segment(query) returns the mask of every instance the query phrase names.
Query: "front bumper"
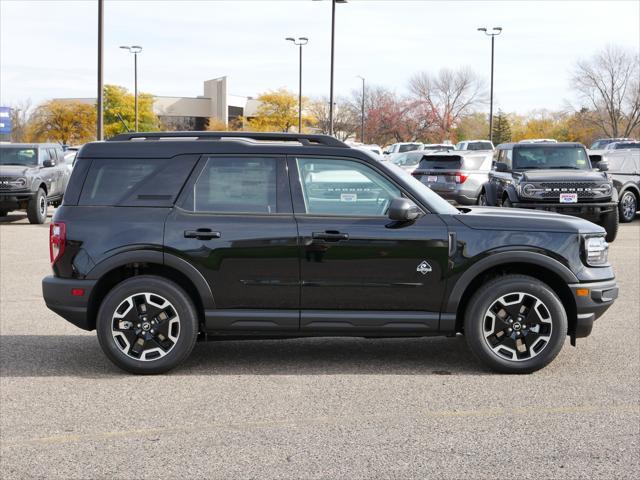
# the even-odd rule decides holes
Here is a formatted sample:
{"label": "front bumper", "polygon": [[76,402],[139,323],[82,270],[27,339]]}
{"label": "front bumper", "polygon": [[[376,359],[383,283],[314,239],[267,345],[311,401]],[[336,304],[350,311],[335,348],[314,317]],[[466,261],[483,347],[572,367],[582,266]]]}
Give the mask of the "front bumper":
{"label": "front bumper", "polygon": [[[96,327],[90,321],[88,317],[88,312],[89,300],[96,283],[94,280],[86,280],[64,279],[53,276],[47,276],[42,281],[43,296],[47,307],[51,310],[79,328],[86,330],[92,330]],[[84,291],[83,295],[72,295],[72,289],[81,289]]]}
{"label": "front bumper", "polygon": [[28,190],[22,191],[0,191],[0,208],[8,210],[19,209],[21,204],[24,204],[24,202],[28,202],[36,193]]}
{"label": "front bumper", "polygon": [[571,203],[564,204],[556,203],[532,202],[514,202],[512,205],[517,208],[524,208],[541,210],[564,214],[581,217],[587,219],[597,218],[602,214],[617,208],[617,202]]}
{"label": "front bumper", "polygon": [[[569,332],[572,338],[582,338],[587,336],[591,333],[595,320],[602,316],[618,297],[619,292],[619,288],[615,280],[607,280],[609,281],[586,283],[571,284],[569,285],[576,303],[576,309],[577,317],[574,331]],[[582,290],[581,295],[578,295],[578,290]],[[584,296],[584,290],[589,292]]]}

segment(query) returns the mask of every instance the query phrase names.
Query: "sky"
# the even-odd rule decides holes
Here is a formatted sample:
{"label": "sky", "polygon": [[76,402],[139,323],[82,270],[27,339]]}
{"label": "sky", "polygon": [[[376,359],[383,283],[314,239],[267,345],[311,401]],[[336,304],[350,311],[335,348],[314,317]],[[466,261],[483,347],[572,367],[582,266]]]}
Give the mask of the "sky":
{"label": "sky", "polygon": [[[352,0],[336,6],[335,95],[347,95],[361,86],[360,74],[368,83],[383,86],[405,95],[410,77],[420,71],[436,72],[443,68],[470,67],[488,82],[490,74],[490,40],[476,28],[501,26],[504,32],[496,38],[495,63],[495,109],[523,113],[539,109],[561,109],[573,99],[570,84],[571,70],[578,59],[589,57],[611,43],[640,54],[640,0],[616,1],[495,1]],[[133,89],[133,58],[118,46],[139,44],[144,47],[139,57],[139,90],[157,95],[194,97],[202,94],[202,81],[225,75],[229,77],[228,93],[254,97],[265,91],[285,87],[297,93],[298,79],[298,49],[283,39],[288,36],[309,36],[309,42],[303,52],[303,94],[310,97],[329,95],[331,2],[304,0],[165,1],[149,0],[105,0],[104,82]],[[97,0],[0,0],[0,105],[9,106],[28,99],[34,104],[51,98],[95,97],[97,73]]]}

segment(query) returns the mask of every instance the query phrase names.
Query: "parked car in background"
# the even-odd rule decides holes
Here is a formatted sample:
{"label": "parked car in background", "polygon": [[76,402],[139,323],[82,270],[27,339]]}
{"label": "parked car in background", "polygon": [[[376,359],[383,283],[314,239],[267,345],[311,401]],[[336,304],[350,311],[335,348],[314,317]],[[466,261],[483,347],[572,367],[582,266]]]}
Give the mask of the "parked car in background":
{"label": "parked car in background", "polygon": [[79,148],[80,147],[68,147],[64,152],[64,162],[68,169],[71,174],[74,164]]}
{"label": "parked car in background", "polygon": [[520,140],[519,143],[557,143],[557,140],[553,139],[523,139],[525,140]]}
{"label": "parked car in background", "polygon": [[618,207],[620,221],[625,223],[632,221],[635,217],[640,205],[640,150],[636,149],[615,149],[613,150],[606,150],[600,154],[591,154],[590,158],[593,164],[603,161],[608,165],[608,172],[618,193],[619,200]]}
{"label": "parked car in background", "polygon": [[70,176],[70,172],[65,163],[62,147],[57,144],[31,143],[0,144],[0,216],[4,217],[9,212],[15,210],[26,210],[29,222],[41,224],[46,221],[49,203],[56,206],[61,203]]}
{"label": "parked car in background", "polygon": [[600,164],[601,171],[594,171],[585,147],[580,143],[561,142],[553,144],[542,143],[534,144],[512,143],[499,145],[495,155],[496,163],[481,194],[482,201],[490,206],[515,207],[551,211],[581,217],[603,226],[607,233],[606,241],[611,242],[616,238],[618,227],[618,195],[606,171],[606,164]]}
{"label": "parked car in background", "polygon": [[469,140],[458,142],[455,146],[455,150],[460,151],[472,150],[475,151],[483,151],[494,150],[494,146],[492,142],[487,140]]}
{"label": "parked car in background", "polygon": [[356,144],[352,146],[363,151],[369,152],[374,154],[378,160],[382,160],[383,158],[382,149],[379,145],[373,144]]}
{"label": "parked car in background", "polygon": [[605,147],[604,151],[615,150],[640,149],[640,142],[636,141],[621,141],[619,142],[614,142],[610,143]]}
{"label": "parked car in background", "polygon": [[543,368],[559,354],[568,335],[572,341],[590,334],[593,324],[614,302],[619,292],[601,227],[571,216],[484,208],[456,209],[399,168],[327,136],[238,132],[160,132],[121,134],[105,142],[88,143],[80,151],[63,205],[56,211],[50,231],[50,257],[53,273],[42,280],[46,306],[83,330],[95,330],[104,354],[123,370],[143,374],[161,373],[177,366],[191,354],[197,339],[313,337],[317,336],[414,337],[463,333],[471,350],[483,363],[500,372],[527,373]]}
{"label": "parked car in background", "polygon": [[418,163],[411,172],[413,176],[449,202],[461,205],[471,205],[479,203],[479,197],[484,185],[488,180],[488,175],[492,167],[493,151],[451,151],[449,152],[430,152],[421,156]]}
{"label": "parked car in background", "polygon": [[426,152],[422,150],[416,150],[414,151],[400,153],[393,155],[390,162],[396,165],[401,168],[408,173],[412,173],[418,165],[420,159],[424,156]]}
{"label": "parked car in background", "polygon": [[629,138],[602,138],[604,139],[599,139],[597,140],[591,145],[590,150],[600,150],[605,149],[606,146],[611,143],[623,141],[634,141],[633,139]]}
{"label": "parked car in background", "polygon": [[446,144],[442,143],[444,144],[424,144],[422,148],[422,150],[433,151],[450,151],[455,150],[455,146],[452,144]]}
{"label": "parked car in background", "polygon": [[421,149],[424,144],[417,142],[400,142],[388,146],[384,148],[383,154],[387,160],[390,160],[392,155],[398,154]]}

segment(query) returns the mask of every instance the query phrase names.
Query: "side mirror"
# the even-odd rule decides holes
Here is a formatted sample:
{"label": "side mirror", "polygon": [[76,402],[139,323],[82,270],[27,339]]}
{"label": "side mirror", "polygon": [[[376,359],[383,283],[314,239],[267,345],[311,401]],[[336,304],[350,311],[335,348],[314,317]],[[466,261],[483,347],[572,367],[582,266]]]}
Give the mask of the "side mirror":
{"label": "side mirror", "polygon": [[55,166],[55,162],[49,159],[43,161],[43,167],[48,168]]}
{"label": "side mirror", "polygon": [[604,160],[602,160],[596,164],[597,169],[602,172],[606,172],[609,171],[609,166],[608,161]]}
{"label": "side mirror", "polygon": [[496,162],[495,165],[495,170],[499,172],[505,172],[509,171],[508,165],[506,163],[502,162]]}
{"label": "side mirror", "polygon": [[411,221],[417,219],[421,214],[421,212],[417,205],[410,200],[409,199],[397,197],[392,200],[388,212],[388,216],[391,220],[404,222],[405,221]]}

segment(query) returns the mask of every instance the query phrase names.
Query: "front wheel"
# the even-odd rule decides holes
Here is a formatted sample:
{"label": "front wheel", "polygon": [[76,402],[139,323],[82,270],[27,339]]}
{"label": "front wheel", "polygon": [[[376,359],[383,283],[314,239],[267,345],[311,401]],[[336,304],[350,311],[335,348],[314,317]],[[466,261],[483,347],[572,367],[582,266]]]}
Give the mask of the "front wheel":
{"label": "front wheel", "polygon": [[464,332],[468,345],[478,359],[495,371],[506,373],[529,373],[542,368],[551,362],[561,350],[567,334],[568,324],[566,312],[562,303],[556,294],[548,285],[532,277],[521,275],[505,275],[486,283],[472,297],[465,313]]}
{"label": "front wheel", "polygon": [[477,205],[482,206],[487,206],[487,198],[486,193],[483,189],[477,199]]}
{"label": "front wheel", "polygon": [[165,372],[177,366],[187,358],[194,347],[198,332],[198,315],[192,301],[185,291],[173,282],[161,277],[143,275],[127,279],[116,286],[106,295],[99,309],[96,328],[99,342],[108,358],[119,367],[131,373],[142,374],[155,374]]}
{"label": "front wheel", "polygon": [[27,207],[27,215],[28,219],[31,224],[42,224],[46,222],[48,207],[48,203],[46,193],[42,188],[39,188],[36,194],[29,201]]}
{"label": "front wheel", "polygon": [[619,225],[619,213],[617,207],[611,211],[606,213],[602,216],[600,225],[604,228],[606,232],[606,236],[605,238],[607,242],[612,242],[616,239]]}
{"label": "front wheel", "polygon": [[619,218],[620,222],[627,223],[632,221],[635,217],[636,213],[638,209],[638,200],[635,194],[631,191],[626,191],[620,199],[618,207],[619,211]]}
{"label": "front wheel", "polygon": [[502,203],[502,206],[507,208],[511,208],[513,206],[512,203],[509,198],[505,198]]}

